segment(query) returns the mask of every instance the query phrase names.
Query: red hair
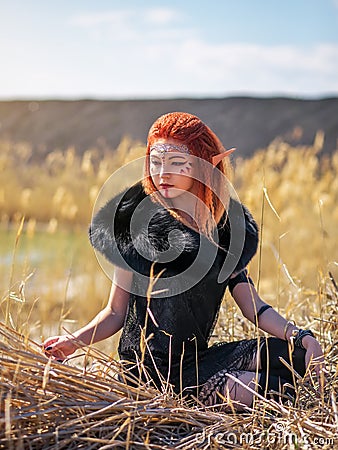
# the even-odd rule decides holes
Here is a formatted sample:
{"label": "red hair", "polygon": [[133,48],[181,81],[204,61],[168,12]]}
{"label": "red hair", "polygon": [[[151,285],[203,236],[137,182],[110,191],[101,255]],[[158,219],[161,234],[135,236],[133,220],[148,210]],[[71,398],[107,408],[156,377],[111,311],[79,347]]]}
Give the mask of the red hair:
{"label": "red hair", "polygon": [[[199,118],[191,114],[183,112],[172,112],[159,117],[153,124],[149,130],[147,144],[145,170],[145,176],[143,182],[144,191],[148,194],[153,194],[156,200],[165,205],[170,210],[164,199],[160,195],[156,195],[157,191],[150,176],[149,161],[150,148],[158,139],[172,139],[187,145],[191,154],[206,161],[211,164],[201,164],[198,176],[200,181],[195,180],[196,189],[194,191],[198,198],[202,201],[206,208],[198,202],[196,209],[196,217],[194,218],[197,223],[199,230],[208,236],[211,236],[213,225],[213,220],[218,223],[228,206],[229,198],[229,192],[222,174],[228,177],[232,168],[228,156],[217,165],[219,171],[214,169],[212,165],[212,157],[225,151],[221,142],[214,132]],[[184,218],[178,215],[179,220],[185,223]],[[213,219],[211,221],[209,211]],[[219,198],[221,192],[222,199]]]}

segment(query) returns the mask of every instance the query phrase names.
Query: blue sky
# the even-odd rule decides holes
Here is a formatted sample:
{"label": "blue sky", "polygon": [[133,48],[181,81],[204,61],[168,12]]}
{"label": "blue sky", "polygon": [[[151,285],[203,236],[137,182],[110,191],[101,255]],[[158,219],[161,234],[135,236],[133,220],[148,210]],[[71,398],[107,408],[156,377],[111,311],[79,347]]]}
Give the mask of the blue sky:
{"label": "blue sky", "polygon": [[248,0],[170,1],[60,0],[56,2],[37,0],[0,0],[0,99],[87,98],[111,99],[130,98],[215,97],[239,95],[275,96],[280,95],[314,98],[338,94],[338,0]]}

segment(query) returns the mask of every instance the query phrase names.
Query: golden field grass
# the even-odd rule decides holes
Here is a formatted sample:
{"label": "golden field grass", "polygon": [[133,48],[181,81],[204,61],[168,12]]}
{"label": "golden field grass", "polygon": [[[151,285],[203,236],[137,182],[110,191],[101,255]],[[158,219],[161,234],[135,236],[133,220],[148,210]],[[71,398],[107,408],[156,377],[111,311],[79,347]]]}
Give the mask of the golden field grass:
{"label": "golden field grass", "polygon": [[[312,328],[326,351],[329,373],[323,395],[319,395],[316,379],[300,381],[296,405],[283,406],[257,398],[254,408],[243,415],[226,414],[199,407],[189,408],[170,392],[158,393],[145,388],[133,390],[118,383],[115,376],[120,367],[111,360],[116,354],[116,338],[99,344],[65,365],[46,360],[38,344],[49,335],[76,329],[91,319],[106,301],[109,291],[109,281],[102,271],[88,242],[87,231],[95,201],[102,185],[110,174],[129,161],[143,155],[144,147],[123,139],[118,149],[101,154],[95,149],[90,149],[80,158],[72,147],[65,152],[54,150],[40,164],[29,162],[31,150],[27,144],[0,143],[0,224],[1,360],[1,429],[0,445],[17,448],[329,448],[338,444],[338,410],[336,406],[338,354],[337,232],[338,228],[338,150],[330,156],[321,156],[323,135],[319,132],[312,147],[291,147],[278,139],[249,159],[236,158],[232,182],[240,198],[249,208],[260,226],[261,236],[260,250],[249,268],[263,298],[301,326]],[[227,294],[213,339],[237,339],[255,336],[254,327],[241,317],[231,298]]]}

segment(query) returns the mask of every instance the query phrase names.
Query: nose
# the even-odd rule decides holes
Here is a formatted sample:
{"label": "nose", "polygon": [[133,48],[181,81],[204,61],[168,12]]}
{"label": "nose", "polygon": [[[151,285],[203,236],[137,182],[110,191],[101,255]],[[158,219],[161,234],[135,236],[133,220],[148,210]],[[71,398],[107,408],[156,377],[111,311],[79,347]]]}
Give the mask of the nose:
{"label": "nose", "polygon": [[160,178],[168,178],[170,176],[170,172],[168,171],[167,166],[165,163],[162,163],[161,166],[159,173]]}

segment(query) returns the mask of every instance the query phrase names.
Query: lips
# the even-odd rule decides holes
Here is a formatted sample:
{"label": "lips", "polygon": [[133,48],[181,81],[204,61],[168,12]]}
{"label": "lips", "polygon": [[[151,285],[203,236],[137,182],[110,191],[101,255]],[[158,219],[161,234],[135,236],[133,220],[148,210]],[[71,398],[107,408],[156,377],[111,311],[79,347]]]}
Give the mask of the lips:
{"label": "lips", "polygon": [[160,188],[163,189],[167,189],[173,187],[173,185],[169,184],[160,184]]}

